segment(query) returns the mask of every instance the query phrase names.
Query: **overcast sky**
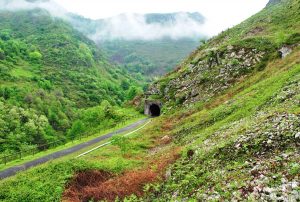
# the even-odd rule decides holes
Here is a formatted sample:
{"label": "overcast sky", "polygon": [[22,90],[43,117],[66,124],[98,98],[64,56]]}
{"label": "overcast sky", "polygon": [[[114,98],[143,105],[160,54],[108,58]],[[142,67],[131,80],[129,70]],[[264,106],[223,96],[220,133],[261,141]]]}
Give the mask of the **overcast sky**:
{"label": "overcast sky", "polygon": [[84,16],[88,18],[96,19],[109,17],[123,13],[163,13],[183,11],[199,12],[207,18],[206,26],[211,26],[210,29],[212,33],[216,33],[239,23],[262,9],[267,4],[268,0],[55,0],[58,4],[62,6],[67,10]]}

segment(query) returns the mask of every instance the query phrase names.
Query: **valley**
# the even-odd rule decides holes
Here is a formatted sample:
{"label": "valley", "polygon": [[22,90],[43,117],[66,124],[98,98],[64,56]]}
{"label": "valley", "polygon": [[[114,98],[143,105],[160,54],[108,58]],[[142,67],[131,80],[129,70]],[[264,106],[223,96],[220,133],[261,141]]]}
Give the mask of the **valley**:
{"label": "valley", "polygon": [[[41,153],[36,156],[15,161],[0,169],[11,169],[58,154],[67,153],[37,166],[0,180],[0,201],[162,201],[300,201],[300,0],[270,0],[262,10],[237,25],[209,38],[202,33],[193,38],[165,38],[146,40],[139,37],[130,40],[126,37],[137,37],[131,33],[125,36],[112,29],[126,23],[120,20],[120,16],[134,20],[139,19],[145,29],[153,23],[167,30],[178,21],[178,13],[139,15],[135,14],[125,14],[103,20],[92,20],[74,15],[67,19],[53,17],[44,9],[14,11],[0,11],[0,157],[27,149],[35,149]],[[199,13],[179,13],[186,20],[195,20],[201,25],[206,19]],[[43,148],[39,146],[59,140],[62,144],[56,148]],[[114,40],[100,40],[107,35]]]}

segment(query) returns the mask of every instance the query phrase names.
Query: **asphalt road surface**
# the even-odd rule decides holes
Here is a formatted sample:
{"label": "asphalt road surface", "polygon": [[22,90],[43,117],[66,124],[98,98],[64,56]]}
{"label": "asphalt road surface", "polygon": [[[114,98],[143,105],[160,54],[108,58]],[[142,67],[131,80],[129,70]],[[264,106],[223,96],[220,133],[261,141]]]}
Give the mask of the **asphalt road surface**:
{"label": "asphalt road surface", "polygon": [[0,179],[3,179],[12,176],[21,171],[23,171],[36,166],[44,163],[48,161],[62,157],[76,152],[82,149],[90,146],[97,143],[109,138],[115,135],[129,131],[141,125],[146,122],[149,118],[145,118],[125,127],[118,130],[99,137],[98,137],[87,142],[76,145],[70,148],[59,151],[45,156],[28,162],[21,165],[16,166],[0,171]]}

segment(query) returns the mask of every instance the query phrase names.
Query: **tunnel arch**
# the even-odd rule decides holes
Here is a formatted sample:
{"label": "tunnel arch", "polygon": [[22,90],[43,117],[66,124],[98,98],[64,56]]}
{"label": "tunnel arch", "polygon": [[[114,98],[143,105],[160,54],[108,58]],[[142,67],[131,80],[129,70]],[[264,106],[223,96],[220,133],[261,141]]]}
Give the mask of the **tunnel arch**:
{"label": "tunnel arch", "polygon": [[145,100],[144,113],[149,116],[153,117],[157,117],[161,115],[162,105],[162,103],[160,101],[156,100]]}
{"label": "tunnel arch", "polygon": [[151,104],[149,108],[150,116],[155,117],[160,116],[161,112],[161,111],[160,107],[156,104]]}

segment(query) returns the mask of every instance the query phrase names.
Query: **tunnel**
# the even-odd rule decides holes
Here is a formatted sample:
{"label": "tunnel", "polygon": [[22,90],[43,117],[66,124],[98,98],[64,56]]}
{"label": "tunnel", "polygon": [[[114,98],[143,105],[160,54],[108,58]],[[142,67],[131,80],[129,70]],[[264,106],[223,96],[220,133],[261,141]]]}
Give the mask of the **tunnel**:
{"label": "tunnel", "polygon": [[156,104],[151,104],[149,108],[150,116],[155,117],[160,116],[161,111],[159,106]]}
{"label": "tunnel", "polygon": [[145,100],[144,111],[145,115],[147,115],[151,117],[157,117],[161,115],[162,106],[162,102],[161,102],[158,100]]}

